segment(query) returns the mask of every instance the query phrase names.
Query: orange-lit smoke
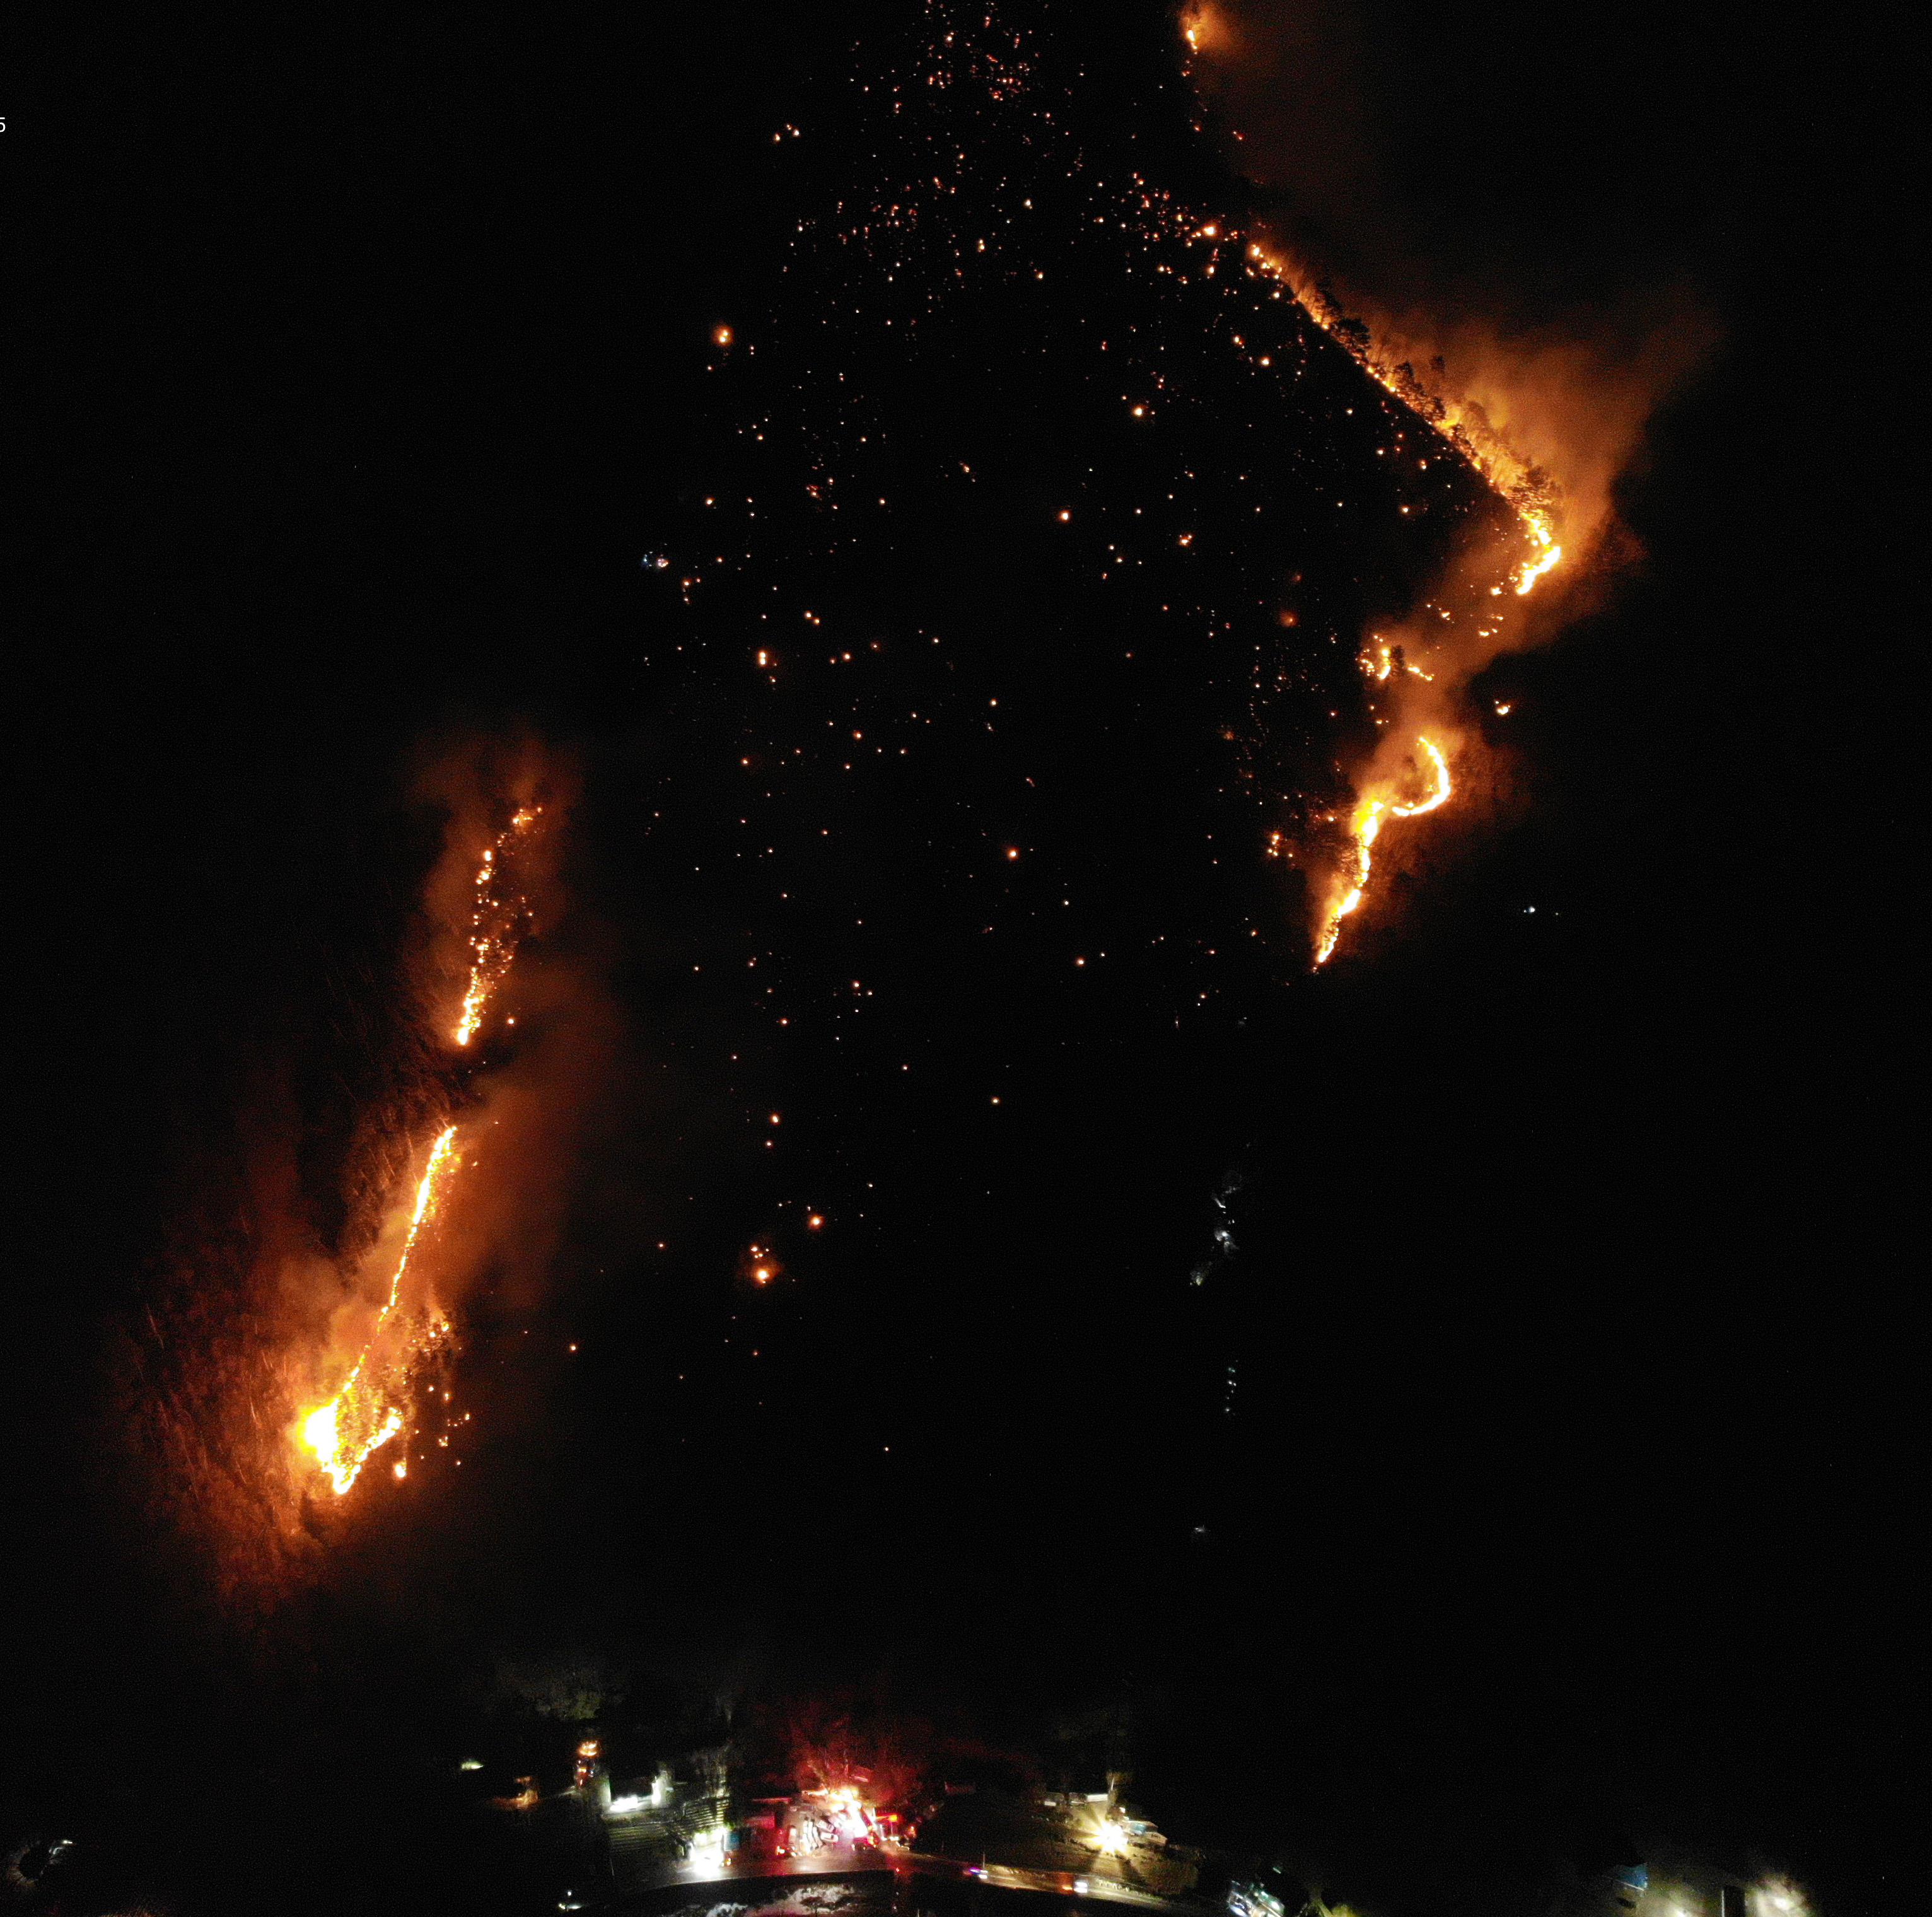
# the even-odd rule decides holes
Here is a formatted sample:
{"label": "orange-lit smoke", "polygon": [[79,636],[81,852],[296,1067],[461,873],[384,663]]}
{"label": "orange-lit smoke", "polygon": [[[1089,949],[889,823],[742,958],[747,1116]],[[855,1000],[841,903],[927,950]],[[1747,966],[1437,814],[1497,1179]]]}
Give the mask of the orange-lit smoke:
{"label": "orange-lit smoke", "polygon": [[1639,453],[1645,428],[1660,400],[1692,368],[1709,346],[1708,328],[1682,295],[1629,299],[1618,311],[1598,314],[1586,335],[1564,320],[1505,328],[1473,315],[1446,320],[1414,304],[1394,306],[1332,273],[1320,274],[1288,243],[1272,232],[1254,244],[1254,255],[1291,286],[1300,304],[1383,386],[1434,428],[1517,513],[1536,548],[1532,583],[1556,567],[1549,552],[1559,545],[1572,570],[1594,558],[1615,521],[1612,487]]}
{"label": "orange-lit smoke", "polygon": [[[1679,283],[1628,284],[1608,296],[1554,300],[1507,248],[1472,246],[1469,228],[1438,233],[1398,185],[1379,110],[1390,54],[1357,0],[1214,0],[1182,14],[1187,69],[1234,140],[1234,162],[1280,197],[1248,238],[1250,270],[1282,280],[1313,320],[1488,484],[1514,520],[1514,534],[1478,533],[1456,554],[1420,607],[1364,636],[1362,659],[1381,741],[1354,777],[1354,799],[1314,833],[1316,963],[1334,951],[1342,920],[1363,907],[1375,839],[1388,820],[1440,808],[1451,791],[1450,764],[1477,750],[1464,698],[1470,678],[1499,655],[1546,642],[1576,609],[1579,583],[1604,573],[1606,555],[1630,549],[1617,528],[1612,488],[1640,454],[1646,422],[1712,345],[1714,332],[1701,303]],[[1526,160],[1519,168],[1521,198],[1532,202],[1545,184]],[[1496,144],[1531,146],[1525,124],[1495,127]],[[1558,115],[1562,101],[1526,104]]]}
{"label": "orange-lit smoke", "polygon": [[1204,3],[1187,5],[1180,15],[1181,31],[1191,56],[1204,54],[1227,58],[1235,50],[1230,22],[1221,8]]}

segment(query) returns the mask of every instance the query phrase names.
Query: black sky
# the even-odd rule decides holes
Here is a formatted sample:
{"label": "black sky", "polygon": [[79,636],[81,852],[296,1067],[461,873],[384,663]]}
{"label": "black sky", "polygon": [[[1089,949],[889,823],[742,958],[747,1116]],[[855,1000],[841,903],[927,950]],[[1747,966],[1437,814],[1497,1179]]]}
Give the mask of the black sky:
{"label": "black sky", "polygon": [[[1856,581],[1894,532],[1862,424],[1880,388],[1848,324],[1887,260],[1868,184],[1877,171],[1850,64],[1802,74],[1719,28],[1620,38],[1499,16],[1465,39],[1409,9],[1362,14],[1358,74],[1405,218],[1490,248],[1481,279],[1587,295],[1619,273],[1687,268],[1718,314],[1724,344],[1659,422],[1622,501],[1642,562],[1546,652],[1495,668],[1513,801],[1486,830],[1454,820],[1329,971],[1306,974],[1301,906],[1260,844],[1282,808],[1336,790],[1360,620],[1403,598],[1439,554],[1397,502],[1472,524],[1489,508],[1472,482],[1396,478],[1379,448],[1402,429],[1344,355],[1270,304],[1210,289],[1198,242],[1145,236],[1174,208],[1240,220],[1258,193],[1198,134],[1157,11],[1007,16],[1023,46],[958,16],[964,51],[893,9],[482,26],[334,14],[242,34],[213,15],[39,49],[4,134],[21,223],[10,357],[50,449],[32,556],[52,588],[22,623],[23,1089],[34,1145],[10,1287],[5,1798],[15,1816],[62,1800],[76,1738],[144,1746],[128,1802],[217,1760],[182,1727],[244,1725],[272,1753],[278,1726],[453,1684],[505,1648],[647,1645],[668,1670],[845,1682],[883,1669],[975,1709],[1037,1696],[1143,1700],[1142,1790],[1207,1835],[1341,1858],[1393,1910],[1446,1908],[1470,1874],[1548,1841],[1566,1818],[1660,1829],[1681,1842],[1767,1849],[1824,1886],[1834,1913],[1888,1907],[1873,1858],[1901,1787],[1908,1268],[1891,1243],[1884,1058],[1905,1030],[1870,879],[1876,624]],[[406,796],[425,742],[531,732],[578,765],[580,948],[597,954],[631,1064],[584,1154],[578,1203],[548,1289],[479,1300],[460,1389],[485,1427],[453,1468],[344,1536],[341,1569],[266,1627],[272,1707],[247,1633],[195,1596],[206,1570],[122,1436],[249,1316],[261,1165],[284,1152],[324,1236],[358,1114],[404,1096],[416,1043],[398,971],[437,822]],[[768,1294],[742,1276],[745,1249],[776,1244],[787,1269]],[[1526,170],[1556,197],[1553,226],[1519,212]],[[1272,378],[1225,336],[1269,325]]]}

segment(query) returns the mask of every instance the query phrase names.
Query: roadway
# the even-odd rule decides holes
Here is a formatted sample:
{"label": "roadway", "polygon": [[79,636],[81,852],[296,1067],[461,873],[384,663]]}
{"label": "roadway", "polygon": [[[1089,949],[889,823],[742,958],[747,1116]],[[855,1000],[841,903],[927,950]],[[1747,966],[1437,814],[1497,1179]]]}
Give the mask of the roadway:
{"label": "roadway", "polygon": [[[757,1856],[722,1862],[657,1864],[622,1874],[624,1900],[676,1888],[698,1892],[734,1884],[818,1877],[892,1878],[894,1910],[903,1908],[912,1879],[926,1876],[956,1882],[978,1882],[996,1889],[1028,1892],[1171,1912],[1176,1917],[1226,1917],[1220,1906],[1190,1898],[1157,1892],[1126,1880],[1113,1858],[1096,1858],[1090,1867],[1077,1870],[977,1862],[893,1846],[832,1846],[800,1856]],[[612,1835],[616,1837],[622,1820],[613,1820]]]}

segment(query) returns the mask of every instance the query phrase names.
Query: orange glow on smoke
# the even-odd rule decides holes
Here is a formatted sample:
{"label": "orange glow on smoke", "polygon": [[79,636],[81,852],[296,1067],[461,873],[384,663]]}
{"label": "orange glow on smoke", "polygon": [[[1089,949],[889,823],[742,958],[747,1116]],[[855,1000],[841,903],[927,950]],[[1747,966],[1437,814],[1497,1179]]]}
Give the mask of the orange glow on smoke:
{"label": "orange glow on smoke", "polygon": [[1562,561],[1564,553],[1557,534],[1561,500],[1554,482],[1532,464],[1492,425],[1483,410],[1454,394],[1439,396],[1424,386],[1408,362],[1399,363],[1360,326],[1350,320],[1319,288],[1260,244],[1251,242],[1246,250],[1250,272],[1278,280],[1318,326],[1338,341],[1366,372],[1452,447],[1511,508],[1535,550],[1517,569],[1512,580],[1517,595],[1526,596]]}
{"label": "orange glow on smoke", "polygon": [[1198,4],[1188,7],[1184,12],[1180,26],[1191,56],[1206,51],[1227,52],[1232,37],[1227,21],[1208,4]]}

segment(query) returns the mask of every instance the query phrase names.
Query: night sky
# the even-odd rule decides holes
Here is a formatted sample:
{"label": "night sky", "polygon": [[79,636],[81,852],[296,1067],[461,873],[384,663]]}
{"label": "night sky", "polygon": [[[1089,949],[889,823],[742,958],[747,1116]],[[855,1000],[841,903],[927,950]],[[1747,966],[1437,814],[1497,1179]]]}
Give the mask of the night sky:
{"label": "night sky", "polygon": [[[180,18],[32,47],[2,143],[22,189],[9,331],[46,526],[8,536],[49,579],[16,647],[23,1239],[7,1283],[3,1838],[64,1820],[214,1909],[299,1853],[305,1909],[374,1908],[350,1808],[326,1837],[236,1838],[235,1801],[376,1796],[503,1660],[600,1656],[699,1689],[868,1687],[1015,1742],[1046,1712],[1132,1700],[1137,1793],[1184,1835],[1322,1865],[1372,1912],[1535,1911],[1541,1859],[1648,1839],[1789,1868],[1834,1917],[1899,1904],[1911,1383],[1890,1079],[1905,1035],[1870,815],[1892,757],[1872,552],[1905,538],[1868,446],[1883,371],[1842,321],[1887,299],[1869,82],[1682,21],[1442,20],[1370,0],[1349,12],[1249,8],[1256,47],[1346,46],[1334,89],[1274,115],[1269,85],[1204,106],[1160,8],[713,8],[678,19]],[[1244,254],[1264,226],[1497,322],[1605,308],[1631,287],[1690,286],[1718,344],[1661,410],[1618,496],[1622,543],[1555,643],[1497,661],[1471,690],[1483,778],[1405,835],[1331,963],[1312,970],[1302,844],[1375,736],[1356,654],[1366,626],[1406,612],[1463,542],[1508,532],[1502,503]],[[340,1259],[435,1109],[519,1111],[525,1157],[458,1301],[452,1444],[277,1526],[243,1425],[292,1335],[277,1258]],[[446,821],[426,770],[540,758],[568,818],[508,1029],[459,1072],[440,1060],[412,970]],[[446,1908],[428,1870],[396,1907]]]}

